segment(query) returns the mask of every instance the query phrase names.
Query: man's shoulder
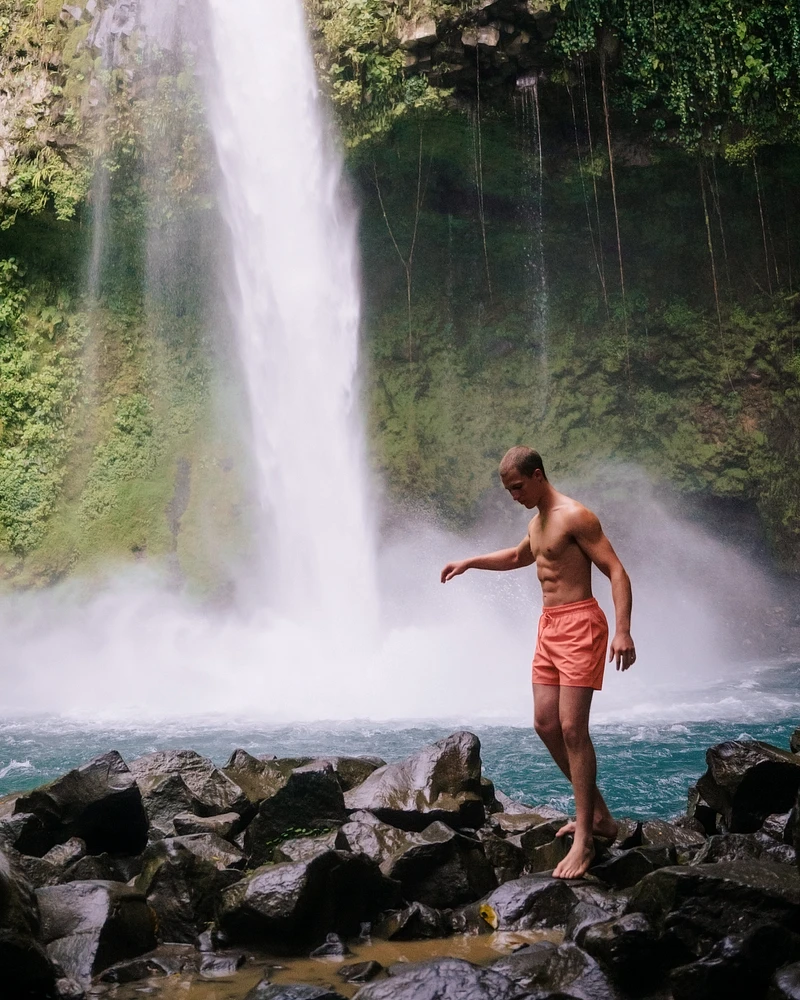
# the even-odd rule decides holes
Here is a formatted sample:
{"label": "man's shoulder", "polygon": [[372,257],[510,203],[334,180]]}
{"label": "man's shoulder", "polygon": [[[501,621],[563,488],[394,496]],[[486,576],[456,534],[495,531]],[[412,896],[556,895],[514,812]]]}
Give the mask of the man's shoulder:
{"label": "man's shoulder", "polygon": [[563,501],[560,507],[561,512],[566,524],[571,528],[588,528],[599,525],[599,520],[596,514],[582,503],[563,494]]}

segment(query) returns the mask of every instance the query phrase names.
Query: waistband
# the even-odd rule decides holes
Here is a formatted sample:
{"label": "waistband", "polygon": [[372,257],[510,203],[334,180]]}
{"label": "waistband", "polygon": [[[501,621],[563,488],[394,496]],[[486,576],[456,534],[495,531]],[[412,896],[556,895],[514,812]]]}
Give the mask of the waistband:
{"label": "waistband", "polygon": [[592,598],[581,601],[559,605],[542,609],[541,617],[547,619],[567,614],[579,612],[592,609],[599,607],[597,600],[593,597]]}

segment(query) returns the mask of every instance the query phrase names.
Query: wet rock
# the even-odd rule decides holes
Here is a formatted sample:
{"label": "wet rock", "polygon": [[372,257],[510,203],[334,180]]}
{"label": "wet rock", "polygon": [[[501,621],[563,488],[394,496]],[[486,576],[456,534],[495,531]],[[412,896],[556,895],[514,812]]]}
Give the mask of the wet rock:
{"label": "wet rock", "polygon": [[768,1000],[800,1000],[800,962],[796,962],[776,972],[773,977],[769,993]]}
{"label": "wet rock", "polygon": [[37,858],[48,851],[52,838],[45,830],[41,820],[34,815],[14,812],[17,803],[21,796],[17,794],[11,794],[0,799],[0,849],[7,848],[18,850],[27,848],[24,853],[32,852]]}
{"label": "wet rock", "polygon": [[759,741],[729,741],[710,748],[706,754],[708,770],[697,782],[698,792],[709,805],[723,816],[728,831],[734,833],[749,833],[757,831],[769,814],[792,809],[800,787],[800,756]]}
{"label": "wet rock", "polygon": [[376,770],[380,767],[386,766],[386,762],[379,757],[355,757],[334,756],[330,757],[317,758],[318,761],[330,764],[344,793],[361,784]]}
{"label": "wet rock", "polygon": [[45,886],[58,884],[62,880],[63,870],[39,858],[15,853],[16,866],[33,888],[41,888]]}
{"label": "wet rock", "polygon": [[225,867],[225,857],[206,856],[191,849],[198,846],[193,838],[176,838],[154,842],[143,855],[143,868],[135,883],[136,889],[143,894],[157,915],[159,936],[162,941],[192,943],[201,929],[213,919],[219,894],[240,879],[242,872]]}
{"label": "wet rock", "polygon": [[437,28],[435,20],[430,17],[424,17],[409,21],[400,20],[398,31],[398,41],[401,49],[411,49],[421,46],[427,46],[435,44],[437,40]]}
{"label": "wet rock", "polygon": [[195,834],[212,834],[226,840],[234,837],[240,832],[242,825],[242,819],[239,814],[231,812],[209,817],[197,816],[192,813],[186,812],[176,814],[173,819],[174,832],[177,836]]}
{"label": "wet rock", "polygon": [[593,903],[580,901],[570,914],[565,927],[565,939],[579,942],[579,938],[586,929],[596,924],[609,921],[609,914],[605,910]]}
{"label": "wet rock", "polygon": [[529,842],[531,846],[536,846],[546,843],[554,837],[561,826],[568,821],[568,816],[548,807],[541,807],[535,810],[525,807],[525,811],[517,811],[509,813],[494,814],[491,818],[492,824],[505,835],[511,836],[518,835],[529,835]]}
{"label": "wet rock", "polygon": [[401,910],[385,913],[373,929],[373,936],[386,940],[412,940],[435,939],[445,937],[449,929],[442,914],[437,910],[418,901]]}
{"label": "wet rock", "polygon": [[482,844],[486,859],[492,867],[498,884],[500,885],[521,875],[525,864],[525,856],[521,848],[517,845],[492,833],[482,829],[477,834]]}
{"label": "wet rock", "polygon": [[702,846],[705,842],[705,835],[690,826],[683,825],[679,822],[670,822],[662,820],[649,820],[641,823],[641,845],[634,845],[639,846],[662,848],[674,847],[679,851]]}
{"label": "wet rock", "polygon": [[484,823],[484,807],[481,792],[480,742],[474,735],[466,732],[458,732],[421,750],[403,761],[377,769],[359,786],[346,793],[345,804],[349,810],[368,810],[385,822],[406,830],[422,830],[433,821],[439,820],[456,829],[463,827],[478,829]]}
{"label": "wet rock", "polygon": [[674,1000],[695,1000],[699,997],[725,997],[729,1000],[753,1000],[764,995],[775,968],[800,958],[800,937],[781,927],[767,924],[759,924],[740,935],[728,936],[717,943],[706,956],[693,963],[674,969],[670,976],[670,985]]}
{"label": "wet rock", "polygon": [[142,795],[143,804],[149,823],[148,837],[151,841],[173,836],[177,833],[174,823],[175,817],[189,815],[201,808],[200,803],[193,796],[180,774],[174,773],[163,775],[158,773],[151,775],[142,775],[138,782]]}
{"label": "wet rock", "polygon": [[63,969],[66,976],[84,985],[88,984],[93,976],[115,963],[150,951],[155,945],[155,916],[143,894],[123,884],[107,881],[94,881],[52,886],[37,890],[41,924],[41,937],[46,946],[49,957]]}
{"label": "wet rock", "polygon": [[78,881],[107,880],[114,881],[128,881],[121,874],[113,859],[107,853],[94,856],[87,856],[80,858],[75,862],[64,869],[57,880],[58,884]]}
{"label": "wet rock", "polygon": [[798,727],[791,735],[789,744],[791,752],[796,754],[800,753],[800,727]]}
{"label": "wet rock", "polygon": [[151,952],[110,966],[98,977],[100,983],[128,983],[155,976],[167,976],[186,971],[198,971],[198,957],[194,948],[188,945],[174,944],[164,944]]}
{"label": "wet rock", "polygon": [[322,832],[343,823],[347,817],[342,790],[330,765],[323,763],[306,765],[292,771],[281,787],[271,796],[262,801],[257,814],[244,833],[244,849],[251,865],[260,865],[271,859],[277,841],[289,832],[298,830]]}
{"label": "wet rock", "polygon": [[774,813],[767,816],[759,832],[766,834],[781,843],[791,844],[792,839],[791,835],[790,820],[792,813],[790,811],[783,813]]}
{"label": "wet rock", "polygon": [[291,861],[308,861],[320,854],[338,847],[342,849],[349,849],[339,843],[338,831],[334,830],[327,833],[314,837],[294,838],[281,842],[279,846],[274,849],[273,858],[274,862]]}
{"label": "wet rock", "polygon": [[375,920],[376,915],[398,903],[397,887],[383,876],[374,861],[362,855],[352,855],[338,851],[330,851],[307,862],[291,862],[267,865],[257,869],[235,885],[223,892],[218,907],[217,924],[234,941],[262,943],[266,941],[308,943],[323,940],[328,932],[334,931],[346,938],[357,933],[362,922]]}
{"label": "wet rock", "polygon": [[[523,849],[525,859],[524,872],[529,873],[551,872],[568,853],[569,845],[565,837],[554,838],[546,843]],[[518,838],[524,843],[525,837]]]}
{"label": "wet rock", "polygon": [[538,927],[552,927],[565,926],[570,913],[577,902],[577,898],[565,881],[543,876],[524,876],[506,883],[487,896],[482,902],[496,914],[498,930],[526,930]]}
{"label": "wet rock", "polygon": [[275,758],[266,759],[256,758],[243,749],[236,749],[222,769],[226,776],[242,789],[251,805],[257,806],[261,801],[272,796],[285,785],[289,775],[293,769],[310,761],[306,758],[290,761],[279,761]]}
{"label": "wet rock", "polygon": [[6,851],[0,851],[0,928],[6,928],[26,936],[39,936],[39,917],[37,899],[33,888],[11,856]]}
{"label": "wet rock", "polygon": [[265,979],[260,982],[245,996],[244,1000],[346,1000],[340,994],[327,987],[298,984],[275,985]]}
{"label": "wet rock", "polygon": [[52,964],[43,947],[31,937],[6,928],[0,928],[0,974],[2,978],[3,996],[21,1000],[43,1000],[54,995],[56,974]]}
{"label": "wet rock", "polygon": [[697,786],[690,786],[688,790],[687,814],[687,820],[697,826],[698,830],[708,836],[713,835],[719,832],[718,825],[719,815],[701,796]]}
{"label": "wet rock", "polygon": [[640,847],[620,852],[608,860],[592,866],[591,874],[607,884],[616,888],[627,888],[636,884],[646,875],[660,868],[667,867],[677,862],[675,848],[671,846],[665,847]]}
{"label": "wet rock", "polygon": [[55,846],[43,856],[42,860],[52,865],[60,867],[65,867],[79,860],[86,855],[86,845],[84,841],[76,837],[70,839],[64,843]]}
{"label": "wet rock", "polygon": [[383,971],[383,966],[379,963],[375,961],[368,961],[341,966],[337,971],[337,976],[347,983],[354,983],[359,984],[369,982]]}
{"label": "wet rock", "polygon": [[13,812],[35,816],[41,826],[39,831],[30,830],[30,838],[22,831],[15,844],[23,853],[41,856],[53,847],[75,837],[84,840],[88,853],[137,854],[144,848],[147,838],[147,821],[138,787],[127,765],[116,751],[111,751],[71,771],[52,782],[16,798]]}
{"label": "wet rock", "polygon": [[329,933],[326,937],[325,942],[310,953],[310,957],[314,958],[325,957],[344,957],[351,953],[339,935],[334,933]]}
{"label": "wet rock", "polygon": [[231,977],[245,964],[246,956],[242,953],[230,953],[226,954],[204,953],[200,959],[199,974],[201,979],[208,980]]}
{"label": "wet rock", "polygon": [[393,967],[390,979],[367,985],[357,992],[357,1000],[516,1000],[520,995],[519,986],[506,976],[492,969],[481,968],[463,960],[450,958],[442,958],[429,962],[409,965],[407,969]]}
{"label": "wet rock", "polygon": [[[200,859],[212,862],[219,870],[230,869],[240,869],[244,867],[244,856],[239,850],[228,842],[213,834],[204,833],[179,836],[170,839],[170,844],[186,848]],[[152,852],[152,848],[146,852],[146,857]]]}
{"label": "wet rock", "polygon": [[595,960],[585,952],[573,944],[566,943],[558,947],[549,942],[539,942],[520,950],[492,964],[492,968],[504,972],[522,988],[531,991],[533,997],[579,1000],[618,1000],[618,995],[608,977]]}
{"label": "wet rock", "polygon": [[[131,761],[130,768],[145,797],[150,796],[164,778],[177,776],[187,788],[191,797],[189,808],[184,804],[171,815],[189,811],[205,817],[233,812],[241,814],[247,810],[248,801],[242,789],[208,759],[191,750],[159,751]],[[175,782],[173,788],[179,790],[179,785]]]}
{"label": "wet rock", "polygon": [[663,868],[648,875],[633,889],[626,910],[645,914],[662,937],[672,965],[690,962],[707,954],[714,944],[727,936],[744,934],[755,920],[782,927],[793,933],[800,933],[800,877],[794,869],[751,860]]}
{"label": "wet rock", "polygon": [[506,815],[535,812],[531,807],[517,800],[511,798],[500,790],[495,789],[495,803],[501,808],[496,812],[501,812]]}
{"label": "wet rock", "polygon": [[577,944],[600,963],[616,984],[629,991],[646,991],[657,983],[662,972],[660,950],[656,932],[645,916],[639,913],[631,913],[609,921],[595,923],[580,929],[575,938]]}
{"label": "wet rock", "polygon": [[749,859],[763,859],[782,864],[795,864],[795,850],[788,845],[776,842],[772,837],[760,831],[755,834],[732,834],[716,835],[709,838],[704,846],[693,859],[692,864],[703,864],[721,861],[735,861]]}

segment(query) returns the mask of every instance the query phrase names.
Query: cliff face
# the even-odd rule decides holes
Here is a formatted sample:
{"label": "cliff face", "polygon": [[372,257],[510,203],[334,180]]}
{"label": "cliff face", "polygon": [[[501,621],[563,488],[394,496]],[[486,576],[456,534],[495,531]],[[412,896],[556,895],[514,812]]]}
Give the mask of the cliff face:
{"label": "cliff face", "polygon": [[[547,452],[554,475],[604,480],[620,461],[642,465],[660,485],[711,509],[757,515],[776,566],[800,570],[800,500],[797,495],[800,365],[797,147],[770,145],[763,114],[752,128],[745,120],[746,89],[734,100],[731,79],[701,111],[703,129],[684,125],[679,98],[662,95],[657,53],[633,85],[636,60],[670,39],[636,34],[638,3],[582,5],[583,21],[570,6],[517,2],[308,0],[321,77],[340,119],[362,215],[367,406],[373,456],[396,498],[427,502],[460,524],[481,509],[501,451],[523,439]],[[211,155],[195,73],[204,64],[177,17],[156,19],[158,38],[148,40],[141,26],[145,0],[59,4],[0,0],[0,265],[0,444],[0,569],[10,586],[37,585],[117,559],[158,559],[211,592],[228,587],[218,553],[208,550],[208,524],[224,550],[242,551],[249,518],[243,450],[235,437],[235,380],[217,276],[224,240],[214,208]],[[769,16],[760,37],[748,23],[731,30],[753,59],[773,59]],[[684,29],[697,4],[670,8],[671,25]],[[687,54],[672,77],[688,80],[692,42],[677,32]],[[766,122],[790,141],[788,117]]]}

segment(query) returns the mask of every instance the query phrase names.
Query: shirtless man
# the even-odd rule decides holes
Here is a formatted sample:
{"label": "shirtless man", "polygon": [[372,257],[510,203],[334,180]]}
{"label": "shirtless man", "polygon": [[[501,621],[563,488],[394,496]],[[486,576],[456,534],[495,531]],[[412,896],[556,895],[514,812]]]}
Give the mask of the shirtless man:
{"label": "shirtless man", "polygon": [[609,648],[608,661],[615,660],[617,670],[627,670],[637,659],[630,631],[632,595],[629,577],[604,533],[596,515],[576,501],[556,491],[546,477],[539,453],[522,446],[509,449],[498,469],[504,486],[516,502],[539,511],[529,523],[528,534],[516,547],[447,564],[440,575],[443,584],[470,569],[505,571],[536,564],[544,599],[532,669],[535,730],[573,787],[577,818],[560,829],[557,836],[574,835],[572,847],[552,873],[557,878],[581,878],[595,857],[594,836],[614,841],[618,828],[596,784],[596,758],[588,726],[593,691],[602,689],[608,628],[605,616],[591,593],[591,568],[593,564],[610,579],[616,619],[616,631]]}

